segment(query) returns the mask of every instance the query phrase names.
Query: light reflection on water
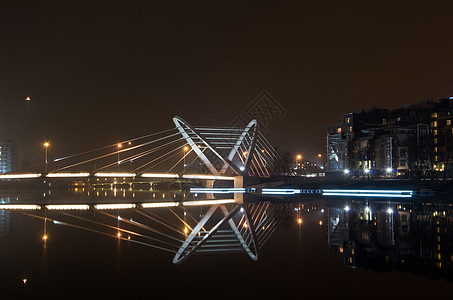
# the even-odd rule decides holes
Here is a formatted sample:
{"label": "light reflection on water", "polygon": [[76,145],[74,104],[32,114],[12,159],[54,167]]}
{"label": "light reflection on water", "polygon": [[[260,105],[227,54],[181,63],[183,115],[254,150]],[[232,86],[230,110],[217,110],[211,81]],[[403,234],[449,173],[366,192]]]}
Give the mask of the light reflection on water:
{"label": "light reflection on water", "polygon": [[[180,280],[191,284],[203,282],[193,278],[203,278],[207,282],[212,282],[206,275],[217,274],[222,281],[237,278],[257,283],[267,282],[286,288],[300,281],[285,274],[269,279],[278,272],[309,272],[312,276],[299,275],[299,279],[309,284],[333,277],[345,284],[360,277],[365,286],[389,286],[393,284],[390,274],[407,274],[403,277],[399,275],[401,286],[409,287],[417,284],[430,289],[434,281],[439,293],[451,289],[453,252],[451,216],[453,212],[452,204],[430,200],[399,202],[381,200],[285,198],[277,201],[268,201],[244,205],[246,212],[238,210],[235,221],[239,228],[245,229],[254,221],[261,238],[257,244],[258,261],[254,262],[231,236],[224,236],[226,250],[210,255],[202,255],[203,251],[196,252],[178,266],[172,265],[172,259],[183,242],[209,210],[210,206],[161,208],[147,210],[77,211],[53,212],[45,210],[34,213],[34,217],[18,212],[0,211],[0,261],[3,267],[0,273],[0,287],[31,291],[39,290],[57,285],[65,289],[78,285],[96,289],[97,284],[104,288],[111,288],[121,283],[135,286],[135,291],[141,294],[146,290],[136,287],[155,280],[154,288],[169,287],[168,283]],[[1,197],[0,202],[25,203],[40,201],[44,203],[74,203],[139,202],[154,199],[176,199],[183,192],[115,189],[100,189],[90,190],[82,188],[77,190],[30,193],[10,193]],[[224,216],[219,208],[194,236],[201,240],[206,233],[203,228],[216,225]],[[217,236],[206,245],[215,245],[221,239]],[[241,213],[250,215],[249,224],[241,217]],[[235,205],[229,204],[227,208],[230,213]],[[268,216],[269,223],[261,223]],[[276,228],[268,234],[267,228]]]}

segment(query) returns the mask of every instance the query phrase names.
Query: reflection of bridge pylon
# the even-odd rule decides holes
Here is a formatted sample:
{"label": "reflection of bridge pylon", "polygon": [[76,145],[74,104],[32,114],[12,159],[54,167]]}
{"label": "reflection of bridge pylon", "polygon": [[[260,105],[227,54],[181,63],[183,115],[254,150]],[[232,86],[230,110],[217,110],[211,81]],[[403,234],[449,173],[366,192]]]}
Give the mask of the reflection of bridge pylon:
{"label": "reflection of bridge pylon", "polygon": [[[258,257],[259,250],[274,232],[282,220],[273,213],[273,209],[269,209],[269,203],[250,203],[243,206],[235,206],[230,210],[224,205],[213,205],[210,208],[187,237],[178,250],[172,262],[178,264],[185,260],[191,255],[195,253],[205,254],[214,253],[223,253],[246,252],[250,258],[256,261]],[[221,214],[220,220],[213,221],[215,212],[220,208]]]}
{"label": "reflection of bridge pylon", "polygon": [[87,204],[69,205],[46,205],[39,209],[37,205],[31,205],[19,207],[4,207],[23,215],[40,219],[44,221],[44,235],[52,241],[53,232],[58,227],[64,227],[82,230],[111,237],[128,243],[132,243],[172,253],[174,265],[184,261],[193,254],[208,254],[245,253],[253,260],[258,260],[259,251],[275,231],[286,216],[279,208],[278,204],[272,204],[268,202],[248,203],[241,205],[223,200],[214,200],[220,204],[213,204],[204,209],[204,201],[179,205],[166,204],[166,206],[152,205],[136,205],[131,203],[113,204],[97,204],[92,206]]}

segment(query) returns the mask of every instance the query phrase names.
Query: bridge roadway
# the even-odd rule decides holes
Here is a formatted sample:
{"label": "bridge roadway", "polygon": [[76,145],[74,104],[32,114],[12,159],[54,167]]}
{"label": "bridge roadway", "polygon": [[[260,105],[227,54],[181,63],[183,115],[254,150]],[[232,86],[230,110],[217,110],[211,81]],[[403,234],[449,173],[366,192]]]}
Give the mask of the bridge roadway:
{"label": "bridge roadway", "polygon": [[94,173],[86,172],[68,172],[66,173],[22,173],[0,174],[0,179],[21,179],[44,178],[79,178],[98,177],[107,178],[105,177],[114,178],[121,178],[119,177],[128,178],[139,178],[182,179],[189,179],[212,180],[233,180],[236,178],[233,176],[215,175],[191,174],[161,173],[142,173],[120,172],[98,172]]}

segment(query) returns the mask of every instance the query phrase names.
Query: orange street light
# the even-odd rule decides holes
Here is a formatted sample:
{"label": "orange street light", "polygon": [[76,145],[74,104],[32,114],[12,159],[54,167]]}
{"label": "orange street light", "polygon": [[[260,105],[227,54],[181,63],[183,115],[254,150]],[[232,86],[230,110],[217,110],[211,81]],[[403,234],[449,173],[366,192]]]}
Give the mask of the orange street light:
{"label": "orange street light", "polygon": [[47,173],[48,167],[48,148],[50,145],[51,144],[47,141],[43,143],[43,144],[45,151],[45,173]]}

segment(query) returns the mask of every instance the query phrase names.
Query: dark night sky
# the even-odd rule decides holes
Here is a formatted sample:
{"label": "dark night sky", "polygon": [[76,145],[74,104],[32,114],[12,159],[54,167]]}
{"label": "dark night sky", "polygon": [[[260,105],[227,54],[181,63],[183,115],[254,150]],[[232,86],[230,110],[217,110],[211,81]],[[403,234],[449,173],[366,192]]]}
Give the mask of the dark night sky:
{"label": "dark night sky", "polygon": [[[47,138],[52,141],[51,156],[70,154],[172,127],[171,117],[178,114],[194,125],[227,125],[244,111],[245,107],[263,90],[267,90],[286,111],[285,117],[271,123],[267,137],[277,146],[309,155],[324,151],[326,125],[337,122],[340,114],[374,106],[395,108],[407,103],[453,96],[452,1],[315,1],[273,2],[189,1],[174,2],[170,1],[12,1],[2,0],[0,6],[0,135],[15,139],[21,150],[21,158],[35,162],[43,158],[41,142]],[[24,103],[23,98],[32,97],[32,103]]]}

